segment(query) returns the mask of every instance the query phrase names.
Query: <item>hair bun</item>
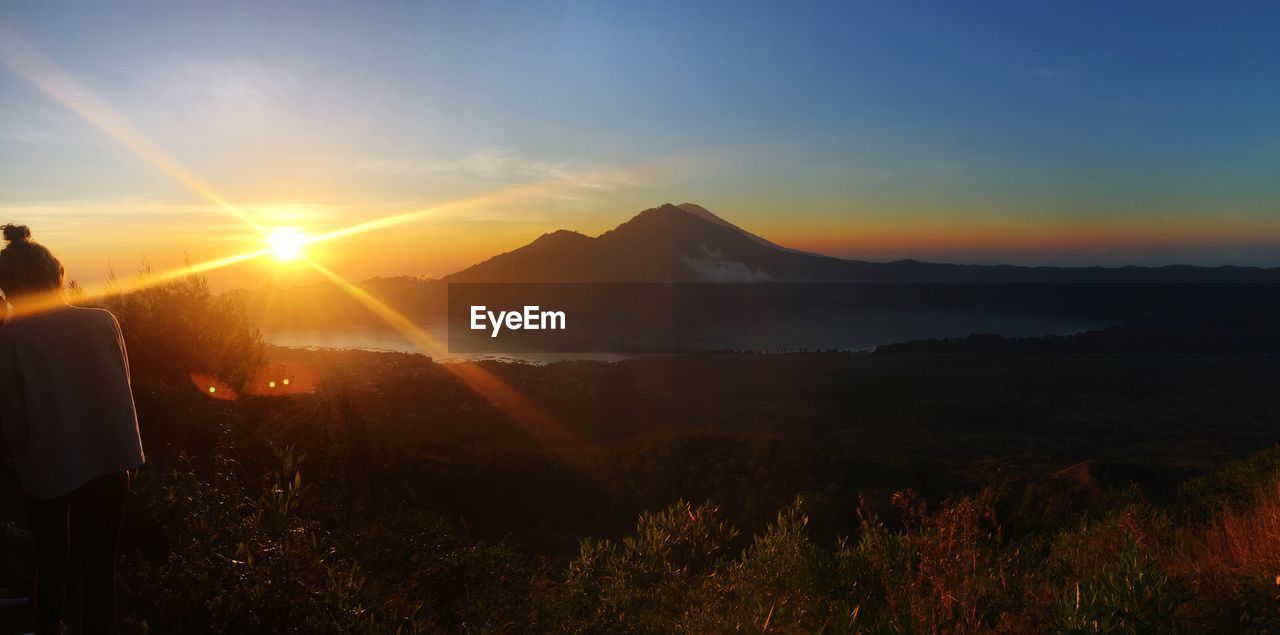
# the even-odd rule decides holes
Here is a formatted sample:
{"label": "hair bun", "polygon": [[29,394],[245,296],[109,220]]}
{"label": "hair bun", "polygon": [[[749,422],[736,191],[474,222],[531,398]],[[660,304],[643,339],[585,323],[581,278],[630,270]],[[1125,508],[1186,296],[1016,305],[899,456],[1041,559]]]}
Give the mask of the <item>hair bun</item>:
{"label": "hair bun", "polygon": [[31,237],[31,233],[28,227],[24,225],[5,224],[2,228],[4,240],[11,243],[22,242],[28,242]]}

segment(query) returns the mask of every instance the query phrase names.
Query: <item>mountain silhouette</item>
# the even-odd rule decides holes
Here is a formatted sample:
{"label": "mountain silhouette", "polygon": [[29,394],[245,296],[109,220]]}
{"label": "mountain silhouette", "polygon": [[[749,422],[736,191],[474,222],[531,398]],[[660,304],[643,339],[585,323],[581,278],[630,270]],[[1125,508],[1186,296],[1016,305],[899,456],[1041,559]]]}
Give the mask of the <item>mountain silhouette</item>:
{"label": "mountain silhouette", "polygon": [[594,238],[563,230],[543,235],[524,247],[499,255],[445,278],[445,282],[618,282],[773,281],[775,272],[781,273],[803,266],[802,262],[786,262],[791,259],[827,259],[790,251],[744,231],[697,206],[679,207],[670,204],[644,211],[621,225]]}
{"label": "mountain silhouette", "polygon": [[444,282],[816,282],[885,283],[1198,283],[1280,282],[1280,269],[1229,266],[1215,267],[1174,266],[1156,267],[1037,267],[940,264],[906,260],[882,263],[835,258],[786,248],[743,230],[694,203],[649,208],[619,226],[594,238],[575,232],[562,230],[546,234],[526,246],[507,252],[443,278]]}
{"label": "mountain silhouette", "polygon": [[[964,287],[972,283],[1018,284],[1017,301],[1029,306],[1058,306],[1068,290],[1062,285],[1089,286],[1101,283],[1128,283],[1128,287],[1073,291],[1091,312],[1101,307],[1130,306],[1128,310],[1167,311],[1170,304],[1231,306],[1230,297],[1244,288],[1236,283],[1265,283],[1260,292],[1273,295],[1269,284],[1280,283],[1280,268],[1167,266],[1163,267],[1032,267],[941,264],[915,261],[873,262],[835,258],[786,248],[742,229],[694,203],[650,208],[596,238],[565,229],[545,234],[530,243],[437,280],[405,276],[369,279],[358,284],[394,309],[419,320],[435,319],[446,314],[448,282],[574,283],[659,282],[885,283],[884,287],[921,287],[906,294],[947,304],[977,297],[994,287]],[[278,329],[304,329],[355,324],[382,324],[370,312],[329,281],[310,285],[239,292],[257,324]],[[1152,303],[1134,294],[1133,283],[1164,288]],[[1210,297],[1207,287],[1190,294],[1181,284],[1220,284]]]}

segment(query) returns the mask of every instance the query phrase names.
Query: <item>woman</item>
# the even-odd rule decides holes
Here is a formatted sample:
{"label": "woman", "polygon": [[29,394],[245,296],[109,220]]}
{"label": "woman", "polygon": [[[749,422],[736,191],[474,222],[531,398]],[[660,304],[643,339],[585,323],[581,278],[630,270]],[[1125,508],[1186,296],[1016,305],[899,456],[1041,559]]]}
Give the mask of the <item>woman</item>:
{"label": "woman", "polygon": [[[25,493],[28,517],[37,549],[37,569],[34,601],[38,633],[59,633],[69,578],[80,577],[83,594],[83,632],[102,633],[111,631],[114,609],[114,562],[131,470],[144,462],[132,396],[126,352],[118,323],[107,310],[68,306],[62,298],[64,268],[48,249],[32,241],[26,226],[5,225],[2,229],[6,245],[0,252],[0,289],[11,307],[9,318],[0,329],[0,428],[11,452]],[[69,570],[69,554],[75,554],[75,570]]]}

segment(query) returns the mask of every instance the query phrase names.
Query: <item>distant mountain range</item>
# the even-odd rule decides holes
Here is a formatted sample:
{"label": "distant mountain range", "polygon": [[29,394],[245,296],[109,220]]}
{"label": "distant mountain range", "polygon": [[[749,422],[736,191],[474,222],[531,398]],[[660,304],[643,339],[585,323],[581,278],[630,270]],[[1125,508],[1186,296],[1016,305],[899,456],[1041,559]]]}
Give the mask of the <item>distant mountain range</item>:
{"label": "distant mountain range", "polygon": [[447,282],[830,282],[853,283],[1091,283],[1096,282],[1155,283],[1220,282],[1280,282],[1280,269],[1226,266],[1210,268],[1186,266],[1101,268],[1026,267],[941,264],[906,260],[883,263],[835,258],[785,248],[737,227],[696,204],[686,203],[647,209],[625,223],[595,238],[564,230],[543,235],[531,243],[443,278]]}
{"label": "distant mountain range", "polygon": [[[563,229],[545,234],[525,246],[501,254],[435,281],[408,277],[370,279],[360,284],[395,308],[419,320],[444,314],[445,284],[455,282],[715,282],[955,284],[967,283],[1057,284],[1126,283],[1178,284],[1183,283],[1280,283],[1280,268],[1167,266],[1159,267],[1034,267],[943,264],[907,260],[880,262],[842,259],[790,249],[746,231],[693,203],[649,208],[615,228],[595,237]],[[285,289],[270,287],[244,293],[245,301],[261,325],[280,328],[321,327],[336,324],[360,324],[368,321],[367,311],[330,284],[320,284]]]}

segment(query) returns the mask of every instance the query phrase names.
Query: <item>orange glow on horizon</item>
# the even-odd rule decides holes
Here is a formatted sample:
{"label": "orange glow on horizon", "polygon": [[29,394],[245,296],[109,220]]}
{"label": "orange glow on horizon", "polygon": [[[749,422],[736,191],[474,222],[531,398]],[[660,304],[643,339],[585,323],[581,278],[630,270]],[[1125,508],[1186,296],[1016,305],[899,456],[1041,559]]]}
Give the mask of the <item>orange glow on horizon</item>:
{"label": "orange glow on horizon", "polygon": [[1221,245],[1264,245],[1271,237],[1244,223],[1233,223],[1229,219],[1175,218],[1154,223],[1147,219],[1102,218],[1091,221],[1030,218],[1015,222],[1002,219],[936,219],[882,219],[863,221],[847,228],[817,227],[775,227],[760,233],[786,247],[828,255],[859,258],[859,254],[900,254],[904,258],[919,258],[948,253],[1001,254],[1014,252],[1069,253],[1092,253],[1100,251],[1126,249],[1143,250]]}

